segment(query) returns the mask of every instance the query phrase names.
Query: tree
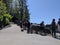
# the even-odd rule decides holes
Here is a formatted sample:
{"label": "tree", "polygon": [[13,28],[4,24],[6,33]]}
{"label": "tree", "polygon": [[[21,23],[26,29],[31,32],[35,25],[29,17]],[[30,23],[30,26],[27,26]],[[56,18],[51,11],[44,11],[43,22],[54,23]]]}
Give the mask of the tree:
{"label": "tree", "polygon": [[14,3],[14,10],[13,8],[15,15],[14,16],[18,18],[19,16],[19,9],[17,0],[15,0]]}
{"label": "tree", "polygon": [[[29,14],[28,6],[27,6],[27,0],[15,0],[14,4],[15,6],[14,6],[14,10],[12,6],[13,6],[12,3],[13,3],[13,0],[3,0],[7,4],[7,10],[10,14],[12,14],[13,16],[16,16],[19,20],[22,20],[23,19],[23,20],[29,20],[30,19],[30,14]],[[18,1],[18,3],[17,2]],[[18,4],[18,5],[17,4]]]}
{"label": "tree", "polygon": [[[4,24],[6,24],[9,23],[12,17],[9,13],[8,15],[6,8],[7,8],[5,2],[4,4],[1,0],[0,2],[0,21],[4,22]],[[4,19],[4,17],[5,17],[5,18]],[[5,23],[5,22],[6,22],[7,23]]]}
{"label": "tree", "polygon": [[2,15],[6,13],[7,12],[6,9],[6,4],[4,4],[1,0],[0,3],[0,15]]}
{"label": "tree", "polygon": [[19,3],[20,13],[21,11],[20,15],[21,17],[20,18],[24,20],[25,20],[25,21],[30,19],[30,16],[29,11],[27,5],[27,0],[19,0]]}
{"label": "tree", "polygon": [[6,12],[6,6],[1,0],[0,2],[0,22],[1,20],[2,22],[3,16]]}
{"label": "tree", "polygon": [[5,3],[7,8],[7,12],[11,14],[12,14],[13,10],[13,9],[12,5],[13,6],[12,4],[13,0],[3,0],[3,3]]}
{"label": "tree", "polygon": [[29,11],[26,5],[25,16],[25,20],[30,20],[30,16]]}

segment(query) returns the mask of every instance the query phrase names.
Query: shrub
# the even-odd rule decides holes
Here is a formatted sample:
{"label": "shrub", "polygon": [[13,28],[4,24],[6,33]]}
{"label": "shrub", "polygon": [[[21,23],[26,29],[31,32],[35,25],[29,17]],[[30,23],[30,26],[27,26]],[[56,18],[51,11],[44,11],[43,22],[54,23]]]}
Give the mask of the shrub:
{"label": "shrub", "polygon": [[10,24],[10,22],[8,18],[6,18],[6,24]]}
{"label": "shrub", "polygon": [[13,17],[9,14],[5,14],[2,16],[6,18],[4,19],[5,21],[5,25],[8,24],[10,24],[10,22],[12,18]]}
{"label": "shrub", "polygon": [[0,21],[2,21],[3,20],[3,16],[1,14],[0,16]]}
{"label": "shrub", "polygon": [[5,16],[10,22],[12,18],[12,16],[10,14],[4,14],[4,18]]}

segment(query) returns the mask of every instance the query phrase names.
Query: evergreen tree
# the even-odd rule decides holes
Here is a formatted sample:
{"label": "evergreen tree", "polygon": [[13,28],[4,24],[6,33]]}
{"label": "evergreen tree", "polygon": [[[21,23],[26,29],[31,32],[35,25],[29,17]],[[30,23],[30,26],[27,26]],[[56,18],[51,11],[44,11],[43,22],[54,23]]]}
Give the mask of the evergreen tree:
{"label": "evergreen tree", "polygon": [[[18,19],[23,20],[21,19],[25,20],[29,20],[30,18],[30,16],[27,4],[27,0],[19,0],[15,0],[14,5],[15,5],[13,10],[13,6],[12,8],[13,4],[12,6],[13,0],[3,0],[7,5],[7,10],[10,14],[11,12],[13,16],[14,14]],[[18,1],[18,5],[17,6],[17,1]]]}
{"label": "evergreen tree", "polygon": [[[4,24],[5,24],[9,23],[11,19],[12,18],[10,14],[8,14],[6,8],[7,8],[5,3],[2,2],[2,0],[0,2],[0,21],[4,22]],[[4,19],[4,17],[5,17],[5,18]],[[5,23],[5,22],[6,22],[7,23]]]}
{"label": "evergreen tree", "polygon": [[0,17],[2,17],[5,13],[6,15],[7,10],[6,12],[6,4],[4,4],[1,0],[0,2]]}
{"label": "evergreen tree", "polygon": [[27,0],[19,0],[19,6],[21,14],[20,15],[21,17],[20,18],[24,20],[25,20],[25,21],[30,19],[29,12],[27,5]]}
{"label": "evergreen tree", "polygon": [[30,16],[29,11],[26,5],[25,17],[25,20],[30,20]]}

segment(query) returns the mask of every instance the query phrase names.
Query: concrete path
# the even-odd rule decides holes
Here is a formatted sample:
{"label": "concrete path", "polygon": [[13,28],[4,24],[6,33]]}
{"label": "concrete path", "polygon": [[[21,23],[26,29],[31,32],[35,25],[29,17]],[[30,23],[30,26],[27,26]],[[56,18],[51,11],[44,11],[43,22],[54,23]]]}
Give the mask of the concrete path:
{"label": "concrete path", "polygon": [[11,25],[13,26],[6,28],[5,28],[1,30],[0,31],[0,45],[60,45],[60,40],[53,38],[50,36],[43,36],[35,34],[27,34],[26,31],[22,32],[21,31],[20,27],[14,24]]}

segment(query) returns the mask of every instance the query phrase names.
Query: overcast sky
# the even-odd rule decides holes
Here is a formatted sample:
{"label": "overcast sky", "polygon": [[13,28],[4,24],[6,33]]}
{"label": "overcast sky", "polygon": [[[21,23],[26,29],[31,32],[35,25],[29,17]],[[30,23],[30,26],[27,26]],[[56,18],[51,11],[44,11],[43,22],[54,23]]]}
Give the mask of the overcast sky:
{"label": "overcast sky", "polygon": [[56,23],[57,21],[60,16],[60,0],[28,0],[28,6],[30,14],[30,22],[36,23],[40,23],[42,21],[46,22],[44,23],[47,24],[51,23],[52,19],[55,18],[56,19]]}

